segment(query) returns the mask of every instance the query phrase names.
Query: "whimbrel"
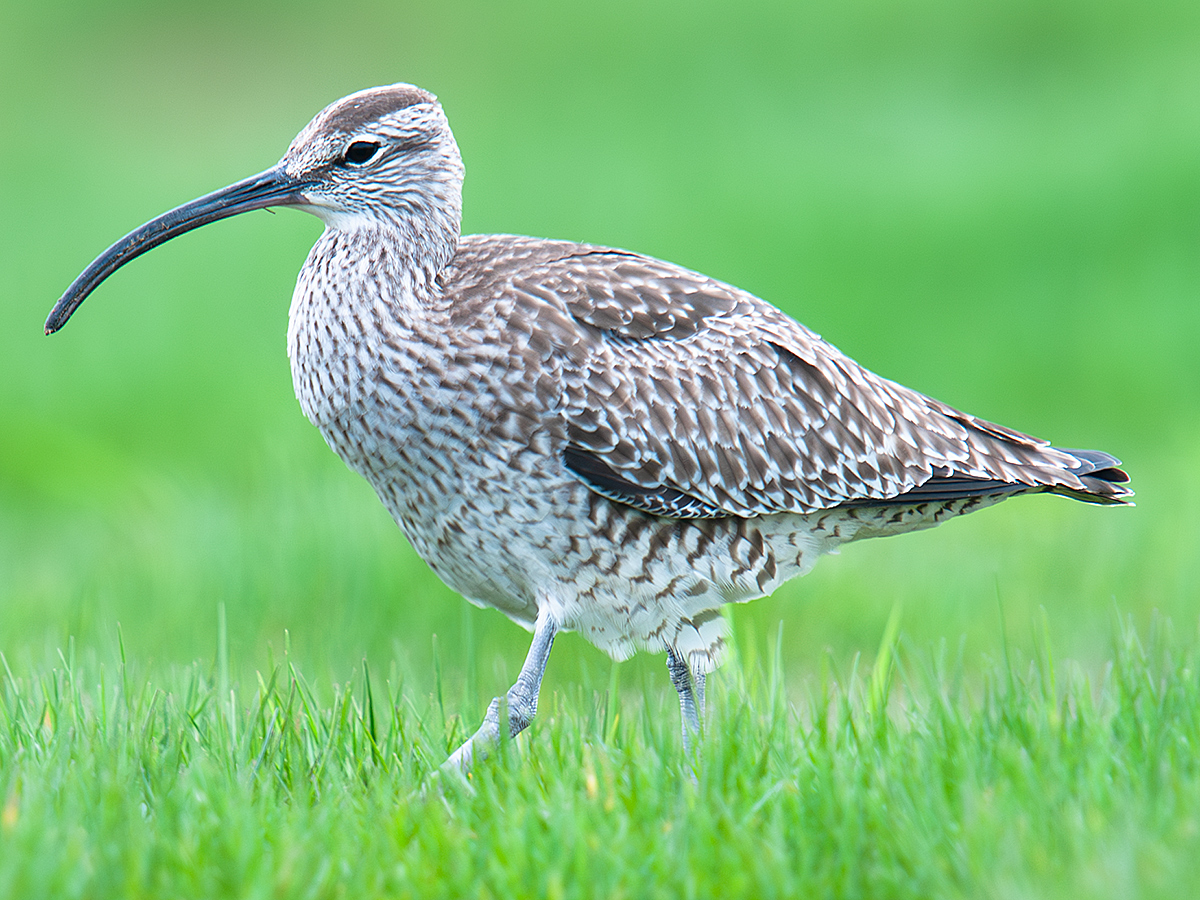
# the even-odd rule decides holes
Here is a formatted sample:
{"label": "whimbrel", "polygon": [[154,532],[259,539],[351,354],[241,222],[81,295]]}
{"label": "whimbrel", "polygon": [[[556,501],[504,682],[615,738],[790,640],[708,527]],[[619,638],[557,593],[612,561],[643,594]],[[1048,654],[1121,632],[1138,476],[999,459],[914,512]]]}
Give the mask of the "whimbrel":
{"label": "whimbrel", "polygon": [[535,634],[517,681],[445,766],[465,769],[500,738],[502,706],[514,737],[531,721],[556,632],[572,628],[618,659],[640,649],[666,652],[670,678],[679,695],[685,746],[702,726],[704,676],[719,664],[726,639],[722,606],[763,596],[845,542],[926,528],[1021,493],[1050,492],[1102,504],[1123,504],[1131,494],[1118,460],[1104,452],[1056,449],[1046,442],[966,414],[868,371],[770,304],[744,291],[672,264],[625,251],[575,243],[504,235],[459,236],[463,163],[437,98],[418,87],[401,84],[357,92],[326,107],[298,134],[277,166],[152,219],[104,251],[69,288],[46,320],[46,333],[57,331],[101,280],[138,255],[193,228],[246,211],[288,205],[317,215],[326,226],[301,269],[290,308],[287,346],[300,407],[346,464],[367,479],[418,553],[447,585],[476,604],[494,607]]}

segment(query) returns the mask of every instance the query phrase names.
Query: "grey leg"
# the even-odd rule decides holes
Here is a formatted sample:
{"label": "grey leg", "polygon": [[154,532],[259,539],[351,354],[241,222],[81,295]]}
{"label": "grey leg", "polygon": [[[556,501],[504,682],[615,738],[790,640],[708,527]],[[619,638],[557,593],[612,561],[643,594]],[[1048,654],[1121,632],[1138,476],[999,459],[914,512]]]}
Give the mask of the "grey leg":
{"label": "grey leg", "polygon": [[680,701],[682,725],[682,737],[685,753],[691,751],[693,736],[699,738],[704,712],[704,695],[705,677],[702,673],[693,677],[687,662],[678,656],[672,647],[667,646],[667,667],[673,685],[678,693]]}
{"label": "grey leg", "polygon": [[[535,717],[542,679],[558,626],[551,616],[544,610],[539,613],[531,646],[516,682],[507,693],[505,700],[507,711],[509,737],[514,737],[526,728]],[[500,742],[500,716],[501,698],[497,697],[490,704],[482,724],[473,735],[456,750],[440,768],[440,772],[468,773],[476,757],[486,759],[490,750]]]}

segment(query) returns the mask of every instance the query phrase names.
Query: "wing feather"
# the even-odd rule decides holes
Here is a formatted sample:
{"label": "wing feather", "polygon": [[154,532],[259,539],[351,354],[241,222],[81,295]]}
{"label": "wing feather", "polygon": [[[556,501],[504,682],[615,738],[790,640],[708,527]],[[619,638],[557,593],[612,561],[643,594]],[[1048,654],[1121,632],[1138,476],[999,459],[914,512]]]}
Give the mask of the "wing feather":
{"label": "wing feather", "polygon": [[[625,252],[568,243],[505,238],[524,243],[519,266],[509,261],[509,288],[550,306],[562,351],[561,415],[565,421],[567,467],[598,493],[658,515],[685,517],[752,516],[784,512],[806,513],[841,505],[922,501],[1019,490],[1052,490],[1099,502],[1120,502],[1130,492],[1117,484],[1125,476],[1107,453],[1057,450],[1044,441],[974,417],[871,373],[793,319],[751,294],[672,264]],[[562,312],[574,323],[576,334],[565,335]]]}

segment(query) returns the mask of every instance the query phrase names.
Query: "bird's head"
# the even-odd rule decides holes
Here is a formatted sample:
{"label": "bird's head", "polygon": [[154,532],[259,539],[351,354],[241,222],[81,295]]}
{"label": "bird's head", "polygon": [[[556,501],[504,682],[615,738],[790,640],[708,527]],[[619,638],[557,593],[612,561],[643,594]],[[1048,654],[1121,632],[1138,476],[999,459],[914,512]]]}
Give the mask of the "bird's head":
{"label": "bird's head", "polygon": [[287,206],[303,209],[321,218],[329,229],[344,231],[366,228],[393,228],[418,265],[441,267],[453,254],[459,234],[463,169],[459,151],[440,105],[432,94],[411,85],[400,84],[363,90],[337,101],[320,112],[293,141],[281,161],[270,169],[164,213],[122,238],[94,260],[61,297],[45,323],[46,334],[59,330],[93,289],[125,263],[172,238],[200,226],[250,210]]}
{"label": "bird's head", "polygon": [[401,84],[361,91],[333,103],[314,118],[294,140],[277,168],[301,188],[302,201],[294,204],[320,217],[329,227],[345,229],[424,216],[452,214],[456,220],[459,216],[463,169],[458,149],[440,104],[432,94],[411,85]]}

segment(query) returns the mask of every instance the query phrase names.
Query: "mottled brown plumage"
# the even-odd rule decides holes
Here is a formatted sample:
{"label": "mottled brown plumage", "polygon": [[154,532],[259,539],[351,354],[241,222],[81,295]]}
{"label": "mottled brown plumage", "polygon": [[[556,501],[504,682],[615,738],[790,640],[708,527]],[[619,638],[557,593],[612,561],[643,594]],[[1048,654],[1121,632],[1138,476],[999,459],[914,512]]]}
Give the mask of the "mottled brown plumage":
{"label": "mottled brown plumage", "polygon": [[[1118,461],[1102,452],[1059,450],[1041,440],[980,420],[869,372],[771,305],[739,289],[662,261],[619,250],[506,235],[459,237],[462,165],[449,127],[434,97],[407,84],[363,91],[330,105],[301,132],[277,167],[154,219],[109,249],[70,287],[46,324],[56,331],[92,289],[122,263],[187,229],[249,209],[288,204],[314,212],[327,224],[300,273],[290,312],[288,346],[297,398],[334,450],[369,481],[415,548],[447,584],[478,604],[495,607],[536,632],[530,654],[508,698],[509,732],[519,732],[534,714],[542,672],[557,630],[575,629],[618,658],[640,649],[665,649],[689,736],[703,715],[703,676],[720,662],[724,644],[722,605],[764,595],[846,541],[925,528],[1021,492],[1048,491],[1099,503],[1124,503],[1130,494]],[[499,699],[478,732],[447,764],[463,768],[499,734]]]}

